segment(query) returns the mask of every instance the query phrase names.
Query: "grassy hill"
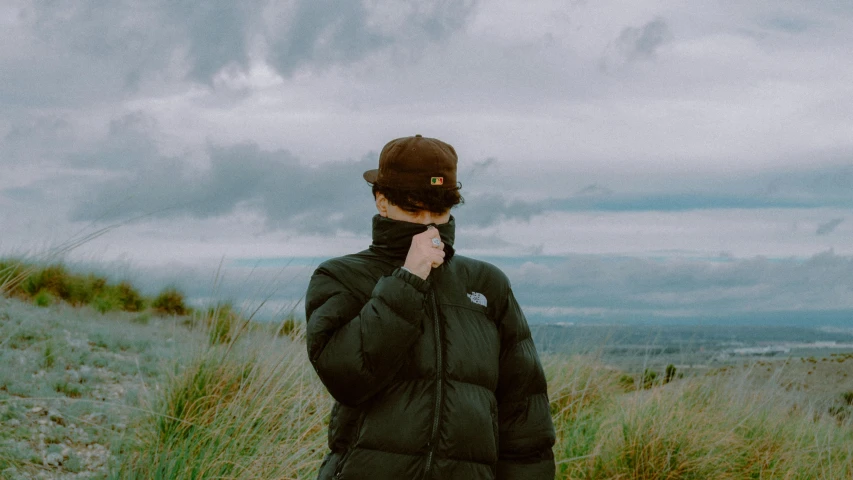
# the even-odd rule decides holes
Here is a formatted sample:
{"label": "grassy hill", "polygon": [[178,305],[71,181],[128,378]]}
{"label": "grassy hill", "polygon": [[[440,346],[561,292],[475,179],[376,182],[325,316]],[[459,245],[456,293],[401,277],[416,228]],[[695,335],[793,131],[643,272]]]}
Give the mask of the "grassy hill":
{"label": "grassy hill", "polygon": [[[292,323],[283,328],[267,328],[246,323],[241,316],[225,308],[194,316],[158,315],[148,306],[131,312],[54,300],[41,308],[36,297],[0,298],[0,478],[262,478],[313,479],[325,452],[325,427],[331,401],[306,361],[301,329]],[[594,357],[553,355],[544,357],[558,438],[555,451],[560,479],[837,479],[853,477],[853,394],[848,380],[853,376],[853,355],[769,362],[757,361],[680,378],[676,371],[629,374]]]}

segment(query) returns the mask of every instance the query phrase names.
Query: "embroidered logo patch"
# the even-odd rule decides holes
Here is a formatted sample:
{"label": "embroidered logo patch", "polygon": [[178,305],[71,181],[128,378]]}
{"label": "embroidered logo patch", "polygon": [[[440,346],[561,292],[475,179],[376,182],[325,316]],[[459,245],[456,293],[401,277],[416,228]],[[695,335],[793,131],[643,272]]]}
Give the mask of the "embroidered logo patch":
{"label": "embroidered logo patch", "polygon": [[444,178],[442,177],[431,177],[431,185],[435,186],[438,185],[443,185],[444,181]]}
{"label": "embroidered logo patch", "polygon": [[467,295],[472,302],[483,307],[487,307],[487,301],[486,297],[482,294],[477,292],[467,293]]}

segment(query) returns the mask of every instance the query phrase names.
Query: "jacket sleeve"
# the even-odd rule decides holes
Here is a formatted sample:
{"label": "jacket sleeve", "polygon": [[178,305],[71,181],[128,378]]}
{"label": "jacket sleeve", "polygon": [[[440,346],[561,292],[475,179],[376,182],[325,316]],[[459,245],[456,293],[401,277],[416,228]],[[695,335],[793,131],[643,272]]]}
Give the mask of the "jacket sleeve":
{"label": "jacket sleeve", "polygon": [[507,281],[506,293],[503,297],[505,303],[499,310],[501,344],[499,380],[496,392],[498,403],[499,427],[499,459],[497,467],[497,480],[552,480],[555,475],[555,464],[552,449],[555,442],[555,432],[551,416],[545,375],[535,347],[529,327]]}
{"label": "jacket sleeve", "polygon": [[310,361],[317,374],[332,396],[343,405],[354,407],[369,399],[389,382],[402,365],[406,353],[421,334],[425,313],[424,301],[427,288],[426,281],[402,269],[398,269],[378,281],[366,303],[351,292],[327,269],[322,266],[313,273],[306,295],[307,348]]}

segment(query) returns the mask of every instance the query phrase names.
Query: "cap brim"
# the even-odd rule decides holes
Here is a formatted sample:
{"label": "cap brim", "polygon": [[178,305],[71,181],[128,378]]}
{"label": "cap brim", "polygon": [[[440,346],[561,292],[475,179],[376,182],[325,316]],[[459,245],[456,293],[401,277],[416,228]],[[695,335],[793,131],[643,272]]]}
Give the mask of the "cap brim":
{"label": "cap brim", "polygon": [[364,171],[363,177],[367,182],[372,184],[376,183],[377,177],[378,179],[379,170],[377,169],[372,169],[374,170],[369,170],[365,172]]}

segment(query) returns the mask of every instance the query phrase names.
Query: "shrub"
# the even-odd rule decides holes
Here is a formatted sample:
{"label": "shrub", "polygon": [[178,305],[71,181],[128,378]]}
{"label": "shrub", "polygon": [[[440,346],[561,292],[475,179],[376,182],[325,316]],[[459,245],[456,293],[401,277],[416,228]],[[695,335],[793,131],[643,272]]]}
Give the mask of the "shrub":
{"label": "shrub", "polygon": [[43,290],[48,292],[61,299],[65,300],[69,298],[70,290],[70,275],[65,266],[61,264],[52,264],[40,270],[34,271],[23,283],[22,287],[25,293],[31,297],[35,296],[39,292]]}
{"label": "shrub", "polygon": [[668,364],[665,370],[664,384],[665,383],[669,383],[675,379],[677,370],[675,366],[672,364]]}
{"label": "shrub", "polygon": [[69,285],[69,296],[66,300],[74,306],[86,305],[92,303],[94,299],[103,293],[107,287],[107,281],[105,278],[96,276],[90,273],[84,276],[80,275],[76,275],[70,278]]}
{"label": "shrub", "polygon": [[104,292],[99,295],[93,299],[91,306],[100,313],[102,314],[119,309],[119,302],[111,292]]}
{"label": "shrub", "polygon": [[130,312],[138,312],[144,308],[144,300],[141,294],[127,281],[121,281],[115,288],[116,295],[119,307],[122,310]]}
{"label": "shrub", "polygon": [[39,307],[48,307],[56,303],[56,300],[53,295],[49,292],[45,290],[40,290],[33,299],[34,304]]}
{"label": "shrub", "polygon": [[164,315],[176,315],[183,316],[188,314],[190,310],[186,307],[184,294],[175,287],[167,287],[159,293],[152,303],[152,306],[157,314]]}

